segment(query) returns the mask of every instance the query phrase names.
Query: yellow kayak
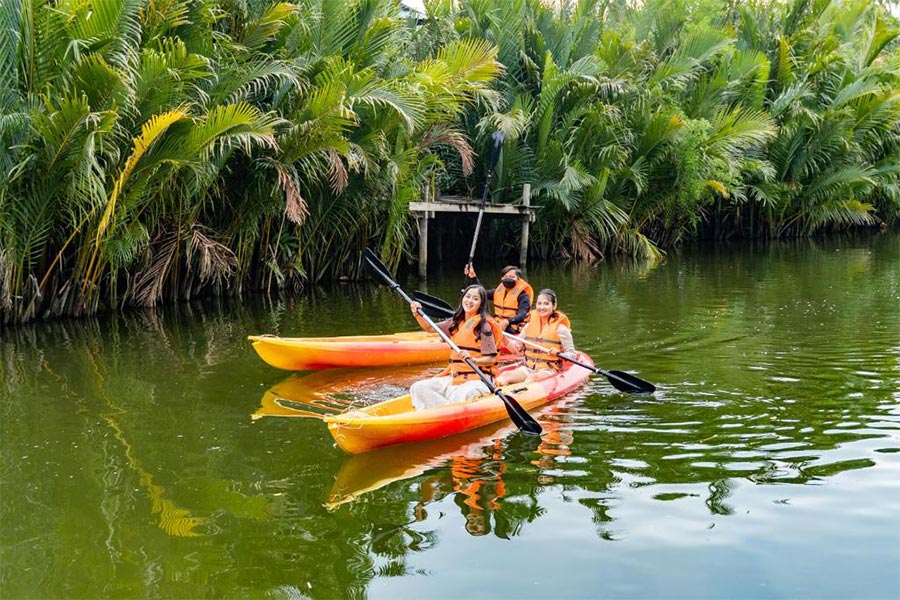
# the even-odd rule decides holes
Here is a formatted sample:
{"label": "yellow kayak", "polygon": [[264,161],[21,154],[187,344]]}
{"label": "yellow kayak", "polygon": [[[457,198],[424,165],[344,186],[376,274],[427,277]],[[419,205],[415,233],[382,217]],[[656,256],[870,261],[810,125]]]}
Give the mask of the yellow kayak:
{"label": "yellow kayak", "polygon": [[294,371],[350,367],[374,367],[434,363],[449,360],[450,350],[436,334],[421,331],[381,335],[310,338],[288,338],[266,335],[248,335],[254,349],[265,362],[277,368]]}
{"label": "yellow kayak", "polygon": [[[417,411],[412,406],[410,396],[406,394],[393,399],[338,415],[324,417],[330,433],[341,448],[351,454],[366,452],[380,447],[439,438],[470,430],[508,418],[504,404],[496,395],[490,394],[465,402]],[[524,409],[529,410],[568,393],[585,381],[592,371],[570,363],[566,364],[561,372],[547,379],[527,384],[516,384],[503,388],[504,393],[513,397]],[[583,353],[578,353],[577,360],[588,365],[593,365],[591,358]]]}

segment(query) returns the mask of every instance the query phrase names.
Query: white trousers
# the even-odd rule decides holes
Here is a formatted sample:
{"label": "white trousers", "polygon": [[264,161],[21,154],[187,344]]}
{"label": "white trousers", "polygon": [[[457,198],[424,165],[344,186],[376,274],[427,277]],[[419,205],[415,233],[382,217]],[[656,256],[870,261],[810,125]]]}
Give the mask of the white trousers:
{"label": "white trousers", "polygon": [[410,391],[413,407],[417,410],[421,410],[468,400],[488,393],[489,389],[480,379],[470,380],[458,385],[452,385],[452,377],[448,375],[418,381],[412,384]]}

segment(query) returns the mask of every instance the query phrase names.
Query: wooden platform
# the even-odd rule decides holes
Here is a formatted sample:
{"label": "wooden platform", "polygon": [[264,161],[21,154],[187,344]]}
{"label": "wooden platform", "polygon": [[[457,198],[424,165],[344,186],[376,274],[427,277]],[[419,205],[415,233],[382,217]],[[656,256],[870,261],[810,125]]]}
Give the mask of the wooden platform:
{"label": "wooden platform", "polygon": [[[481,205],[481,199],[458,196],[441,196],[440,198],[427,201],[410,202],[408,210],[416,219],[419,237],[419,259],[418,272],[420,277],[425,278],[427,274],[428,221],[441,213],[463,214],[468,213],[478,216]],[[526,264],[529,239],[529,224],[535,220],[536,208],[530,205],[530,184],[524,184],[522,199],[520,204],[496,204],[486,203],[483,214],[518,218],[521,222],[522,230],[520,242],[520,253],[519,266],[524,268]],[[471,243],[471,237],[465,243]],[[474,225],[472,233],[474,236]]]}
{"label": "wooden platform", "polygon": [[[438,213],[478,213],[480,208],[480,200],[476,199],[457,196],[445,196],[436,201],[409,202],[409,212],[414,213],[417,219],[423,212],[431,219]],[[530,223],[534,221],[535,208],[522,204],[485,204],[485,214],[491,214],[511,216],[528,216]]]}

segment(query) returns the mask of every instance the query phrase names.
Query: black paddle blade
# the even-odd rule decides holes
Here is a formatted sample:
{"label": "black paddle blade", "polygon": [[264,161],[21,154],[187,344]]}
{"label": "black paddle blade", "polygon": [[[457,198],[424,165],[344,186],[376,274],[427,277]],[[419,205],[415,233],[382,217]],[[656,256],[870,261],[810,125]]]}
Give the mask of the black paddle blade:
{"label": "black paddle blade", "polygon": [[542,432],[542,427],[519,403],[512,398],[505,395],[499,388],[495,388],[494,392],[503,402],[510,418],[517,427],[523,432],[530,435],[540,435]]}
{"label": "black paddle blade", "polygon": [[654,393],[656,389],[654,385],[631,374],[616,370],[611,371],[603,371],[609,382],[618,390],[629,393],[648,394]]}
{"label": "black paddle blade", "polygon": [[425,302],[426,301],[436,306],[446,310],[453,311],[455,310],[452,305],[440,298],[420,291],[415,291],[414,296],[417,300]]}
{"label": "black paddle blade", "polygon": [[373,251],[368,248],[366,248],[364,252],[364,258],[369,271],[384,283],[392,286],[396,285],[387,267]]}
{"label": "black paddle blade", "polygon": [[413,294],[413,298],[422,304],[423,311],[430,317],[444,319],[452,317],[455,311],[450,305],[441,299],[416,290]]}
{"label": "black paddle blade", "polygon": [[492,135],[493,145],[488,169],[491,173],[497,164],[501,147],[505,138],[505,133],[501,130],[497,130]]}

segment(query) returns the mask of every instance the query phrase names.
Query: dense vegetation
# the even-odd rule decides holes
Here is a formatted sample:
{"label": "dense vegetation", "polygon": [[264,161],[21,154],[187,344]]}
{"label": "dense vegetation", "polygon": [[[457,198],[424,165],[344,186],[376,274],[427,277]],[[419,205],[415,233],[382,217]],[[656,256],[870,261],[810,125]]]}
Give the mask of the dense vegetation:
{"label": "dense vegetation", "polygon": [[714,0],[591,1],[545,4],[535,0],[434,0],[425,19],[401,17],[397,1],[317,0],[295,4],[250,0],[5,0],[0,6],[0,304],[3,322],[95,312],[101,306],[147,305],[209,292],[272,289],[358,273],[361,248],[376,243],[392,265],[414,244],[405,207],[428,190],[480,190],[491,132],[500,127],[507,135],[495,182],[495,201],[512,201],[529,182],[541,208],[535,253],[590,259],[612,252],[648,257],[697,235],[778,237],[809,234],[827,228],[900,223],[900,59],[897,21],[877,2],[858,0],[804,0],[727,3]]}

